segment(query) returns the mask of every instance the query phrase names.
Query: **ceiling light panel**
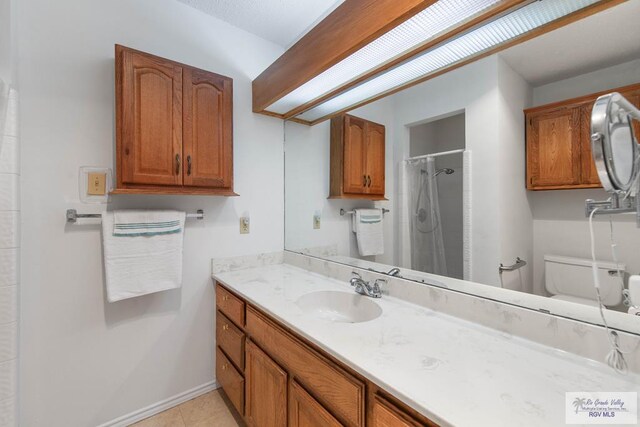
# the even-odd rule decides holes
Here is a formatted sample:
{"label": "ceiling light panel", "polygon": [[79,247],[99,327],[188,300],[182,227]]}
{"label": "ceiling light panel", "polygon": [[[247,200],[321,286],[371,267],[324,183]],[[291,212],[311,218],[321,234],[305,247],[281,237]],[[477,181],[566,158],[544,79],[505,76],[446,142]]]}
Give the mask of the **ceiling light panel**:
{"label": "ceiling light panel", "polygon": [[546,0],[535,2],[514,11],[412,59],[333,98],[296,117],[309,121],[314,121],[396,88],[485,51],[562,17],[598,2],[598,0]]}
{"label": "ceiling light panel", "polygon": [[435,37],[465,21],[501,1],[499,0],[440,0],[362,48],[269,106],[268,111],[282,114],[286,113],[297,107],[313,100],[384,64],[399,55]]}

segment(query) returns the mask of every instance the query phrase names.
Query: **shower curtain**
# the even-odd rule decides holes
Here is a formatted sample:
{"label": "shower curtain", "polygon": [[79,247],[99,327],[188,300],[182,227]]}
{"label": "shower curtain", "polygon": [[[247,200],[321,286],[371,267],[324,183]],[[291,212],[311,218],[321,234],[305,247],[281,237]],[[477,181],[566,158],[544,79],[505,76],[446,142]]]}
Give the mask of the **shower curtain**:
{"label": "shower curtain", "polygon": [[435,163],[435,159],[429,157],[406,163],[406,173],[408,188],[408,208],[410,239],[411,269],[441,275],[447,275],[444,245],[442,233]]}

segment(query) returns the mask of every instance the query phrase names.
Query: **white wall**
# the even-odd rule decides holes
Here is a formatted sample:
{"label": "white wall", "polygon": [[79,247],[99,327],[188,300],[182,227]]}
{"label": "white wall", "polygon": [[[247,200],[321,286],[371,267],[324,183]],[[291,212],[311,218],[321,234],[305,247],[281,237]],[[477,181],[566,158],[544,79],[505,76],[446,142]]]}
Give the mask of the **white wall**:
{"label": "white wall", "polygon": [[[523,110],[530,104],[532,95],[530,87],[526,81],[498,56],[498,70],[499,102],[498,111],[500,144],[498,149],[499,181],[500,196],[498,200],[499,214],[497,218],[502,226],[501,235],[501,263],[508,265],[514,264],[517,257],[527,261],[527,265],[513,272],[504,272],[501,278],[503,287],[531,293],[533,277],[533,220],[528,191],[526,191],[525,132]],[[476,164],[477,167],[491,167],[488,165]]]}
{"label": "white wall", "polygon": [[638,59],[613,66],[536,87],[533,90],[533,101],[532,106],[536,106],[581,96],[614,88],[633,84],[640,83],[640,59]]}
{"label": "white wall", "polygon": [[[94,426],[214,380],[214,294],[210,277],[210,258],[283,250],[283,122],[251,113],[251,80],[282,53],[283,49],[173,0],[50,1],[33,0],[19,3],[19,75],[21,84],[22,186],[22,268],[21,379],[20,384],[21,426]],[[64,212],[67,208],[99,212],[106,206],[82,205],[78,200],[78,167],[85,165],[112,167],[114,144],[114,47],[115,42],[226,75],[234,78],[234,153],[236,198],[193,196],[116,196],[109,209],[130,207],[204,209],[206,218],[203,222],[188,221],[184,245],[184,279],[183,288],[110,304],[105,301],[100,230],[98,225],[65,225]],[[238,217],[247,210],[251,216],[251,235],[238,235]]]}
{"label": "white wall", "polygon": [[19,238],[19,173],[17,119],[17,92],[0,79],[0,427],[11,427],[16,425],[18,370],[18,322],[19,318],[18,303],[19,284],[18,265],[20,243]]}
{"label": "white wall", "polygon": [[[544,254],[551,254],[586,258],[590,258],[588,222],[584,214],[585,199],[607,200],[608,195],[604,190],[563,190],[530,192],[531,203],[534,221],[534,264],[533,293],[547,295],[544,285]],[[533,105],[540,105],[640,82],[640,59],[542,86],[533,88]],[[629,273],[640,274],[640,259],[637,255],[640,231],[631,217],[618,215],[612,217],[620,262],[625,263]],[[599,258],[605,260],[612,260],[610,245],[608,218],[596,218],[596,251]]]}
{"label": "white wall", "polygon": [[[386,174],[385,178],[386,194],[389,201],[375,203],[376,206],[384,207],[391,210],[384,218],[384,254],[370,257],[359,257],[355,236],[352,231],[350,215],[340,216],[339,209],[351,210],[357,207],[374,207],[374,202],[363,200],[350,200],[328,199],[330,179],[330,121],[326,121],[311,127],[291,122],[285,124],[286,185],[285,189],[286,199],[285,217],[286,238],[285,247],[289,250],[317,253],[318,248],[334,247],[339,255],[370,260],[388,264],[394,264],[393,209],[394,198],[393,119],[393,109],[392,98],[386,98],[350,112],[354,116],[361,117],[385,125],[386,151]],[[317,212],[321,213],[321,229],[313,229],[313,216]]]}
{"label": "white wall", "polygon": [[18,268],[19,252],[19,193],[20,189],[18,127],[18,103],[17,82],[15,78],[15,4],[14,0],[0,0],[0,427],[12,427],[17,425],[17,392],[18,378],[19,282]]}

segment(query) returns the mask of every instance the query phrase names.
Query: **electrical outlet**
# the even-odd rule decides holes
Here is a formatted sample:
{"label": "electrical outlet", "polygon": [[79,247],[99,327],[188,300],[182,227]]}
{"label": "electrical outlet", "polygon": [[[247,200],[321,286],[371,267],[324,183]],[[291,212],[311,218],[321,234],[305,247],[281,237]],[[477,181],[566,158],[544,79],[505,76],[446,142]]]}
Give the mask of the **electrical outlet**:
{"label": "electrical outlet", "polygon": [[97,195],[102,196],[106,194],[106,173],[91,172],[87,174],[87,195]]}
{"label": "electrical outlet", "polygon": [[313,228],[316,229],[320,229],[321,227],[321,219],[320,215],[314,215],[313,220]]}
{"label": "electrical outlet", "polygon": [[241,217],[240,220],[240,234],[249,234],[250,232],[250,219],[247,217]]}

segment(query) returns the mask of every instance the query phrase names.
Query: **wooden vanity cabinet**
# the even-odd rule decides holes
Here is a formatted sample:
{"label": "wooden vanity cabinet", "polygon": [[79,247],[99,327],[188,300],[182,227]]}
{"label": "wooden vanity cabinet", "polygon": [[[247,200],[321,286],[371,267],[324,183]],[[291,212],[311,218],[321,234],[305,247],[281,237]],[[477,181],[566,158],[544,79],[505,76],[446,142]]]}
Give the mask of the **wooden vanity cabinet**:
{"label": "wooden vanity cabinet", "polygon": [[248,425],[252,427],[287,427],[287,373],[265,353],[253,343],[249,341],[246,348],[246,391],[245,418]]}
{"label": "wooden vanity cabinet", "polygon": [[346,114],[331,119],[330,146],[330,198],[351,198],[375,200],[385,200],[385,129],[384,125]]}
{"label": "wooden vanity cabinet", "polygon": [[[437,427],[437,425],[384,394],[382,390],[291,331],[217,282],[216,287],[216,303],[218,311],[217,330],[231,331],[231,337],[218,335],[217,343],[216,374],[222,388],[247,424],[252,427],[363,427],[368,426],[391,427]],[[238,363],[237,352],[244,342],[244,363]]]}
{"label": "wooden vanity cabinet", "polygon": [[423,425],[412,418],[407,414],[385,399],[379,396],[375,396],[373,399],[370,427],[419,427]]}
{"label": "wooden vanity cabinet", "polygon": [[298,383],[292,379],[289,386],[289,427],[342,427],[343,425],[334,417]]}
{"label": "wooden vanity cabinet", "polygon": [[116,44],[116,188],[113,192],[117,194],[191,194],[236,195],[233,191],[232,79],[122,46]]}
{"label": "wooden vanity cabinet", "polygon": [[[595,188],[601,187],[591,150],[591,114],[594,103],[599,96],[616,91],[619,92],[634,104],[640,107],[640,84],[601,92],[577,98],[525,110],[526,132],[526,148],[527,190],[541,190]],[[640,135],[640,125],[634,124],[636,134]]]}

